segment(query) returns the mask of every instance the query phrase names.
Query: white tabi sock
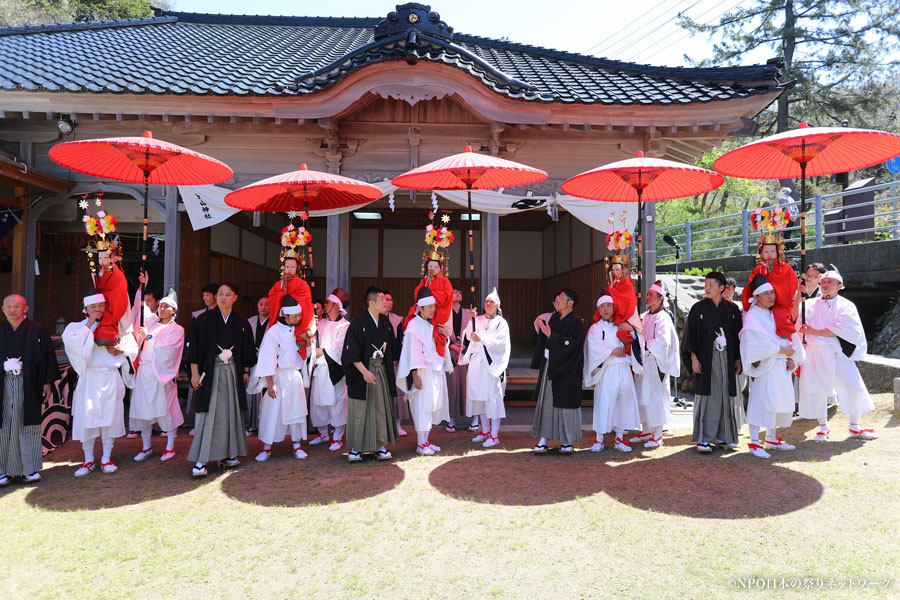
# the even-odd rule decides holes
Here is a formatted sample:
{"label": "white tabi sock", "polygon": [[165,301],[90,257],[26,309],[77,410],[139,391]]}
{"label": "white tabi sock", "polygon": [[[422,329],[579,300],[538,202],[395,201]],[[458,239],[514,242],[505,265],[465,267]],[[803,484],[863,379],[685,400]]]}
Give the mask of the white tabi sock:
{"label": "white tabi sock", "polygon": [[455,427],[455,419],[452,419],[452,418],[448,420],[448,427]]}
{"label": "white tabi sock", "polygon": [[656,426],[651,428],[651,433],[653,440],[657,440],[661,439],[663,430],[663,426]]}
{"label": "white tabi sock", "polygon": [[490,419],[491,427],[491,434],[492,438],[498,438],[499,434],[501,419],[498,418],[494,419]]}
{"label": "white tabi sock", "polygon": [[488,434],[490,430],[490,422],[486,415],[482,415],[480,418],[481,428],[482,434]]}
{"label": "white tabi sock", "polygon": [[82,444],[84,455],[84,464],[94,462],[94,452],[95,438],[83,441]]}
{"label": "white tabi sock", "polygon": [[760,427],[752,425],[748,425],[751,441],[753,443],[759,445],[759,437]]}
{"label": "white tabi sock", "polygon": [[141,438],[143,443],[142,450],[151,449],[152,431],[152,426],[151,426],[141,430]]}
{"label": "white tabi sock", "polygon": [[272,444],[265,444],[264,442],[263,447],[263,449],[266,450],[271,450]]}
{"label": "white tabi sock", "polygon": [[167,436],[166,449],[167,452],[174,450],[175,441],[177,436],[177,428],[173,428],[172,430],[166,432]]}
{"label": "white tabi sock", "polygon": [[115,442],[115,438],[102,438],[103,454],[101,460],[102,463],[107,463],[111,461],[111,453]]}
{"label": "white tabi sock", "polygon": [[333,435],[333,440],[341,440],[345,433],[346,425],[339,425],[341,426],[336,426]]}
{"label": "white tabi sock", "polygon": [[777,444],[778,441],[776,429],[772,428],[770,429],[766,429],[766,441]]}
{"label": "white tabi sock", "polygon": [[860,431],[860,426],[861,414],[855,414],[849,416],[850,428],[855,431]]}
{"label": "white tabi sock", "polygon": [[419,446],[427,445],[428,441],[429,431],[416,431],[417,438],[417,442]]}
{"label": "white tabi sock", "polygon": [[477,427],[482,420],[483,422],[483,418],[476,414],[473,418],[471,425]]}
{"label": "white tabi sock", "polygon": [[[625,430],[621,428],[614,428],[615,437],[616,437],[618,441],[619,439],[624,440],[624,432]],[[597,439],[601,439],[603,438],[599,438]]]}
{"label": "white tabi sock", "polygon": [[329,429],[327,425],[318,428],[319,435],[324,438],[328,439],[329,437]]}
{"label": "white tabi sock", "polygon": [[547,444],[547,439],[543,437],[541,437],[537,445],[540,446],[546,446]]}
{"label": "white tabi sock", "polygon": [[820,428],[820,432],[825,433],[829,430],[828,429],[827,419],[823,418],[818,419],[818,420]]}

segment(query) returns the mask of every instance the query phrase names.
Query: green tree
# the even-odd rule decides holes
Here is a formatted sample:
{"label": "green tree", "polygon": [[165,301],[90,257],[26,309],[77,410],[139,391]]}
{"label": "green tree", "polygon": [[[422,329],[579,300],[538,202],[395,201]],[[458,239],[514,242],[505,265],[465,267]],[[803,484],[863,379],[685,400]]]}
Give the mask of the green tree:
{"label": "green tree", "polygon": [[149,0],[0,0],[0,26],[14,26],[83,21],[100,21],[151,17],[154,14]]}
{"label": "green tree", "polygon": [[797,82],[778,98],[774,117],[770,111],[762,116],[760,134],[786,131],[804,119],[820,126],[835,125],[846,118],[852,126],[863,126],[862,118],[890,100],[891,86],[881,85],[895,76],[900,62],[900,2],[863,0],[753,0],[727,12],[716,22],[705,24],[685,16],[680,17],[679,25],[690,31],[707,35],[714,43],[712,57],[694,63],[701,65],[739,63],[747,53],[766,46],[784,58],[784,79]]}

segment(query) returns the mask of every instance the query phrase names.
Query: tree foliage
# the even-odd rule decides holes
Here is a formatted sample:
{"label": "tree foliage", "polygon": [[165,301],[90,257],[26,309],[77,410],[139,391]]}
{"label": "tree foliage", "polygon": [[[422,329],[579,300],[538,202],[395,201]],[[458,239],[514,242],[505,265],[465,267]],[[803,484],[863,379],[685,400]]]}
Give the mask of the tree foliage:
{"label": "tree foliage", "polygon": [[83,21],[98,21],[141,18],[154,16],[151,4],[148,0],[0,0],[0,26],[14,26]]}
{"label": "tree foliage", "polygon": [[831,126],[847,120],[851,126],[865,126],[864,117],[893,99],[889,94],[893,86],[885,84],[896,78],[900,57],[900,2],[861,0],[751,0],[727,12],[716,22],[705,24],[682,15],[679,24],[689,31],[707,35],[714,42],[712,56],[694,63],[702,65],[741,63],[745,55],[765,46],[784,58],[784,80],[797,82],[777,100],[777,111],[764,113],[761,120],[760,135],[789,130],[805,119],[812,125]]}

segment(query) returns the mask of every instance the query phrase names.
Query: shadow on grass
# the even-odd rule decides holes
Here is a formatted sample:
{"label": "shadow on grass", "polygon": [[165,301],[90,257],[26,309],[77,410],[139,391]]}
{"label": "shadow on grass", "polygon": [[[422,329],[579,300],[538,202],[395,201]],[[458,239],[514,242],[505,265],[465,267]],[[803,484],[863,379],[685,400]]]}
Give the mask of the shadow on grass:
{"label": "shadow on grass", "polygon": [[[745,452],[719,451],[712,456],[698,456],[693,447],[654,458],[653,452],[636,448],[628,455],[607,449],[598,454],[584,451],[587,446],[582,442],[573,456],[564,456],[552,451],[542,457],[528,452],[487,452],[452,460],[436,468],[429,476],[430,483],[442,493],[462,500],[509,505],[546,505],[595,495],[602,492],[623,503],[640,509],[698,518],[732,519],[737,518],[758,518],[789,513],[813,504],[823,493],[822,485],[815,479],[772,462],[754,458]],[[528,448],[532,440],[519,435],[506,435],[504,449]],[[666,445],[677,446],[689,443],[689,437],[666,439]],[[503,474],[498,477],[485,477],[484,474]]]}
{"label": "shadow on grass", "polygon": [[[209,477],[198,479],[191,477],[191,464],[185,460],[192,439],[184,434],[176,442],[176,457],[164,463],[159,460],[166,441],[158,437],[153,437],[154,454],[144,462],[135,463],[132,458],[141,448],[141,439],[117,438],[112,457],[119,467],[116,472],[108,474],[101,472],[99,465],[95,471],[82,478],[75,478],[74,473],[83,458],[80,442],[70,441],[44,458],[45,469],[41,473],[43,479],[32,487],[25,500],[30,504],[47,510],[62,511],[110,509],[162,499],[186,493],[215,480],[224,472],[214,464],[209,465]],[[100,451],[99,440],[94,451]],[[99,452],[95,458],[99,463]]]}
{"label": "shadow on grass", "polygon": [[372,455],[365,455],[361,463],[348,464],[346,448],[341,452],[329,452],[326,447],[305,448],[310,456],[302,461],[294,458],[290,453],[290,442],[273,445],[273,457],[264,463],[254,463],[231,473],[221,484],[222,491],[231,498],[241,502],[274,507],[294,507],[349,502],[375,496],[393,489],[403,481],[404,471],[390,461],[376,461]]}

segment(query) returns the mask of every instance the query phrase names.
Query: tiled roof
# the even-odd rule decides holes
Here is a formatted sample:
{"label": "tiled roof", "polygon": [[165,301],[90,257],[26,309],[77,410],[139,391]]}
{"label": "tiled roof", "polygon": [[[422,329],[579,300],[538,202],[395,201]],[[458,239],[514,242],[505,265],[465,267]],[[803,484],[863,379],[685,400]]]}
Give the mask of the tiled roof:
{"label": "tiled roof", "polygon": [[[412,4],[400,7],[388,18],[270,17],[162,12],[151,18],[120,21],[0,28],[0,90],[29,91],[197,95],[278,96],[311,94],[327,88],[364,66],[390,60],[441,62],[464,70],[499,93],[528,101],[622,105],[673,105],[733,99],[768,93],[781,88],[777,78],[781,62],[773,59],[764,65],[716,68],[672,68],[633,64],[457,33],[434,18],[425,6]],[[417,26],[408,24],[405,17],[415,11],[422,17]]]}

